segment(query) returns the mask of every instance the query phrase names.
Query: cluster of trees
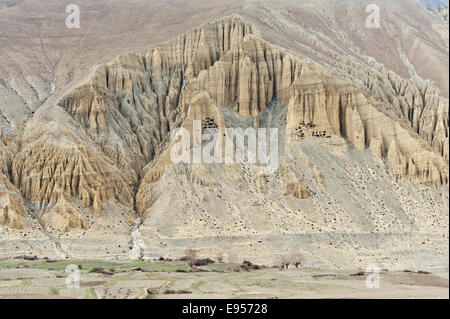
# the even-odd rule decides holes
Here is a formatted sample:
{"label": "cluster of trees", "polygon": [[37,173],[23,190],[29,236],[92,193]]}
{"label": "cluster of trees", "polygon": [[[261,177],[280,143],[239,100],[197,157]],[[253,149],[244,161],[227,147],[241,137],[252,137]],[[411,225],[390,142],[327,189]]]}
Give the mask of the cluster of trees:
{"label": "cluster of trees", "polygon": [[280,260],[280,266],[281,270],[285,269],[289,269],[289,265],[293,265],[297,268],[304,263],[304,257],[302,254],[298,253],[293,253],[291,254],[287,254],[281,255]]}
{"label": "cluster of trees", "polygon": [[[190,248],[185,250],[185,256],[180,259],[186,261],[191,267],[196,266],[206,265],[207,264],[216,262],[223,263],[225,258],[223,252],[219,253],[214,261],[208,258],[204,259],[200,259],[197,257],[199,250]],[[297,268],[302,265],[303,265],[305,260],[304,256],[300,253],[292,253],[288,254],[281,254],[279,263],[281,270],[285,269],[289,269],[289,265],[293,265]],[[230,256],[230,263],[232,263]]]}
{"label": "cluster of trees", "polygon": [[201,266],[213,263],[215,262],[211,259],[209,258],[201,259],[197,258],[197,255],[199,251],[195,249],[186,249],[185,252],[185,256],[180,259],[183,261],[187,261],[190,267],[197,266]]}

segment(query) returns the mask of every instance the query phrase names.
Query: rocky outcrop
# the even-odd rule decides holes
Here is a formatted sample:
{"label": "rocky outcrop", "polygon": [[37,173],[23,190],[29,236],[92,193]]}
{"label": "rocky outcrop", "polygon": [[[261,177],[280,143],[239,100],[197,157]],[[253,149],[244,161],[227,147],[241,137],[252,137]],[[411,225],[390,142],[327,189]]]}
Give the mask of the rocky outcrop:
{"label": "rocky outcrop", "polygon": [[212,67],[199,76],[200,86],[208,91],[219,107],[224,107],[234,102],[236,103],[236,111],[242,116],[246,117],[250,115],[256,116],[266,109],[266,104],[275,99],[281,104],[287,104],[289,97],[289,90],[294,79],[300,74],[302,65],[299,60],[284,52],[280,49],[269,45],[254,35],[249,35],[237,46],[225,55]]}
{"label": "rocky outcrop", "polygon": [[187,112],[187,108],[180,107],[180,103],[183,99],[183,93],[189,85],[189,81],[198,76],[201,71],[210,67],[226,52],[241,41],[251,31],[251,27],[231,16],[216,23],[207,24],[180,37],[151,49],[144,55],[131,54],[119,57],[111,63],[98,67],[92,78],[64,98],[60,103],[75,119],[83,124],[101,147],[104,153],[116,162],[120,168],[134,170],[136,182],[144,166],[154,158],[159,156],[163,149],[162,145],[167,142],[170,131],[179,126],[183,117]]}
{"label": "rocky outcrop", "polygon": [[[395,121],[386,114],[387,105],[350,84],[332,79],[327,74],[317,78],[318,71],[305,71],[301,77],[293,83],[287,119],[287,132],[297,140],[318,137],[330,137],[334,135],[346,138],[356,148],[362,150],[369,147],[378,156],[386,159],[398,178],[410,176],[417,181],[416,177],[427,185],[437,187],[448,184],[448,163],[438,154],[409,127],[403,121]],[[407,162],[411,164],[407,170]],[[401,145],[400,149],[397,145]]]}
{"label": "rocky outcrop", "polygon": [[36,214],[39,219],[47,228],[66,232],[72,228],[88,229],[88,223],[82,212],[90,209],[97,218],[109,213],[103,209],[106,203],[113,201],[124,207],[133,207],[133,195],[129,188],[131,183],[127,178],[127,176],[114,167],[111,162],[101,157],[97,150],[85,145],[81,141],[71,140],[69,136],[54,136],[44,135],[33,143],[28,143],[15,158],[12,168],[12,180],[18,187],[24,199],[35,208]]}
{"label": "rocky outcrop", "polygon": [[10,178],[12,170],[12,163],[14,158],[14,154],[18,153],[19,146],[18,148],[17,137],[13,135],[11,131],[5,127],[0,126],[0,176],[2,175],[6,178]]}
{"label": "rocky outcrop", "polygon": [[286,164],[283,168],[282,174],[283,178],[286,182],[284,188],[284,195],[291,195],[299,199],[306,199],[310,196],[306,187],[298,178],[292,169],[287,165]]}
{"label": "rocky outcrop", "polygon": [[69,145],[65,148],[56,147],[48,143],[36,143],[25,148],[19,155],[14,164],[13,182],[20,187],[25,198],[41,209],[44,209],[57,203],[61,198],[77,197],[83,208],[91,206],[95,208],[97,214],[101,215],[102,203],[114,199],[124,204],[130,204],[130,198],[131,194],[126,192],[126,184],[117,172],[112,171],[109,164],[98,157],[92,150],[79,145]]}
{"label": "rocky outcrop", "polygon": [[11,175],[13,170],[12,166],[14,155],[18,150],[17,140],[7,128],[0,127],[0,225],[4,225],[11,228],[22,229],[26,224],[26,212],[20,192],[10,181]]}
{"label": "rocky outcrop", "polygon": [[0,174],[0,225],[4,225],[12,228],[21,229],[25,227],[27,223],[25,216],[26,216],[26,211],[19,190],[13,185],[3,176],[3,178]]}
{"label": "rocky outcrop", "polygon": [[[193,156],[191,149],[193,145],[202,145],[202,134],[205,130],[212,129],[214,134],[225,135],[225,122],[221,113],[213,101],[205,91],[190,96],[186,94],[184,102],[189,105],[189,109],[186,118],[181,127],[189,133],[189,140],[181,144],[180,137],[175,136],[155,165],[149,169],[142,179],[140,187],[136,197],[136,204],[137,210],[140,216],[144,217],[148,216],[151,210],[152,203],[159,197],[153,190],[154,186],[164,174],[166,167],[179,165],[179,163],[175,163],[172,158],[172,153],[181,156],[184,151],[191,162],[196,161]],[[204,168],[202,169],[201,162],[195,163],[200,165],[200,173],[196,180],[201,185],[208,185],[212,183],[209,178]],[[217,148],[223,151],[225,148],[225,142],[217,142]],[[218,155],[217,160],[222,160],[221,154],[214,154],[212,156]],[[198,121],[198,127],[194,127],[194,121]],[[181,148],[174,145],[182,145]],[[197,137],[200,139],[193,140]]]}
{"label": "rocky outcrop", "polygon": [[288,183],[286,186],[285,193],[283,194],[287,195],[291,195],[290,194],[299,199],[304,199],[308,198],[308,193],[306,187],[300,182],[299,181],[292,183]]}
{"label": "rocky outcrop", "polygon": [[392,105],[394,110],[399,110],[400,115],[409,122],[411,127],[432,146],[433,150],[441,155],[448,163],[448,152],[445,146],[448,142],[449,132],[449,119],[448,115],[449,103],[448,99],[439,96],[439,91],[429,82],[414,81],[401,79],[393,73],[389,73],[382,75],[381,83],[377,83],[372,79],[367,82],[368,87],[376,93],[383,101]]}
{"label": "rocky outcrop", "polygon": [[[52,230],[56,230],[60,232],[68,232],[72,229],[80,229],[85,230],[89,229],[88,221],[80,212],[72,201],[63,197],[60,197],[57,202],[46,209],[40,217],[40,219],[44,225],[46,225]],[[94,213],[96,217],[101,217],[102,209],[100,200],[97,200],[93,205]]]}

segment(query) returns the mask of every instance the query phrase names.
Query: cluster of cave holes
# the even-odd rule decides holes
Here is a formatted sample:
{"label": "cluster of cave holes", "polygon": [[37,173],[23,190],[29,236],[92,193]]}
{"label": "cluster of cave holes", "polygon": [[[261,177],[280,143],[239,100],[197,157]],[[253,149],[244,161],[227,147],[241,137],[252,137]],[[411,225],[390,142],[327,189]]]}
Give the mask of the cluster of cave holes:
{"label": "cluster of cave holes", "polygon": [[215,121],[214,122],[214,118],[206,117],[202,122],[202,131],[206,133],[213,133],[217,131],[218,127]]}
{"label": "cluster of cave holes", "polygon": [[295,135],[300,138],[303,139],[307,137],[305,136],[318,137],[322,137],[331,138],[331,137],[327,132],[326,130],[315,130],[316,125],[309,123],[302,122],[299,127],[298,126],[295,130]]}

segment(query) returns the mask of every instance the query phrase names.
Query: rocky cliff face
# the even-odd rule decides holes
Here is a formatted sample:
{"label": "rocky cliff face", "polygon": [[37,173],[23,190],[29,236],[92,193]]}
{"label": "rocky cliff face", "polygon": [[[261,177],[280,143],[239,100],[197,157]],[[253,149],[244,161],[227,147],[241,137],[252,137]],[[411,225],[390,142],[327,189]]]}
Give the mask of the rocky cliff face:
{"label": "rocky cliff face", "polygon": [[162,147],[167,140],[170,131],[179,126],[187,111],[186,105],[182,106],[186,89],[190,80],[194,79],[203,71],[215,64],[220,57],[243,39],[250,31],[250,26],[234,19],[226,19],[216,24],[209,24],[148,51],[144,56],[133,54],[119,57],[114,61],[98,68],[92,78],[64,98],[61,104],[76,120],[86,126],[88,132],[102,148],[103,152],[121,168],[134,171],[133,179],[136,184],[144,166],[161,153]]}
{"label": "rocky cliff face", "polygon": [[11,228],[21,229],[26,226],[25,214],[26,215],[21,196],[20,195],[20,191],[11,184],[9,183],[7,179],[3,178],[0,182],[0,225],[4,225]]}
{"label": "rocky cliff face", "polygon": [[[389,232],[436,233],[448,238],[447,206],[435,198],[448,191],[448,102],[431,83],[417,79],[406,80],[377,64],[363,66],[336,53],[333,63],[322,63],[304,55],[295,55],[263,40],[253,26],[240,17],[233,15],[195,29],[182,36],[156,46],[143,54],[129,53],[97,67],[92,74],[62,96],[41,107],[26,127],[22,141],[2,131],[0,142],[0,224],[19,229],[27,226],[27,211],[37,217],[44,229],[57,238],[64,232],[69,237],[63,246],[70,250],[77,238],[93,238],[115,226],[123,233],[130,232],[136,213],[143,219],[142,229],[148,250],[143,249],[144,257],[164,251],[164,240],[187,240],[186,245],[194,245],[193,238],[244,236],[257,238],[305,233],[338,233],[346,231],[358,234],[376,233],[379,239]],[[169,156],[174,143],[169,136],[180,126],[193,133],[193,120],[200,120],[203,130],[211,128],[224,135],[226,127],[278,127],[280,141],[279,168],[274,175],[264,174],[258,166],[246,163],[230,164],[173,164]],[[247,248],[249,254],[260,255],[264,248]],[[386,188],[386,184],[396,189],[392,195]],[[72,255],[85,256],[80,251]],[[178,254],[175,248],[168,253]]]}
{"label": "rocky cliff face", "polygon": [[[315,75],[315,71],[306,71],[303,76],[294,81],[288,114],[288,133],[301,140],[310,137],[338,135],[345,138],[356,148],[361,150],[367,148],[371,149],[375,156],[386,159],[398,178],[403,178],[407,176],[418,177],[425,185],[437,187],[448,184],[448,162],[427,143],[417,136],[416,131],[404,122],[392,120],[383,110],[387,109],[386,105],[377,98],[347,83],[337,82],[325,77],[319,80]],[[444,138],[446,134],[444,129]]]}
{"label": "rocky cliff face", "polygon": [[0,225],[5,225],[12,228],[22,229],[25,225],[25,208],[24,208],[20,190],[15,187],[10,181],[13,169],[12,170],[12,165],[14,154],[18,149],[16,138],[7,128],[0,127],[0,173]]}

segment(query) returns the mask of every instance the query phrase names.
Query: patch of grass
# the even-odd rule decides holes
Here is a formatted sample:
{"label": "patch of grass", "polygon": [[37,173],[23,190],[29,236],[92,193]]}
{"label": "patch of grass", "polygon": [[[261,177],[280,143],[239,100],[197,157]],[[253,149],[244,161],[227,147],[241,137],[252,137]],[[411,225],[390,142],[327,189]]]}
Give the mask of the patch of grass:
{"label": "patch of grass", "polygon": [[197,290],[197,291],[201,288],[199,287],[206,283],[205,281],[199,280],[201,281],[197,281],[192,284],[190,288],[193,290]]}
{"label": "patch of grass", "polygon": [[83,298],[86,299],[97,299],[97,296],[95,291],[94,288],[90,288],[86,289],[86,290],[85,294]]}
{"label": "patch of grass", "polygon": [[31,269],[40,269],[60,271],[64,271],[66,267],[73,264],[82,266],[81,272],[88,272],[97,267],[103,268],[109,271],[109,269],[114,268],[116,272],[128,272],[135,268],[140,268],[147,271],[154,272],[175,272],[177,269],[188,270],[189,266],[185,262],[177,261],[154,261],[150,262],[144,261],[121,262],[94,260],[65,260],[52,262],[48,262],[44,260],[18,260],[11,259],[7,260],[0,260],[0,269],[13,269],[19,266],[22,268],[25,266]]}
{"label": "patch of grass", "polygon": [[[13,269],[18,267],[22,268],[27,267],[31,269],[39,269],[59,271],[65,271],[66,267],[70,265],[80,265],[82,269],[79,270],[82,272],[88,272],[95,268],[102,268],[108,271],[112,268],[114,269],[116,273],[125,272],[129,272],[136,268],[140,268],[146,271],[153,272],[161,272],[165,273],[172,272],[176,272],[177,270],[186,271],[190,269],[190,267],[187,262],[175,260],[173,261],[142,261],[122,262],[95,260],[65,260],[50,262],[45,261],[47,260],[22,260],[8,259],[6,260],[0,260],[0,269]],[[202,269],[221,272],[232,272],[240,264],[216,263],[201,266]]]}
{"label": "patch of grass", "polygon": [[32,285],[32,281],[30,280],[22,280],[22,285],[26,287],[28,287]]}
{"label": "patch of grass", "polygon": [[114,279],[107,281],[106,286],[113,286],[119,282],[120,281],[117,277],[117,279]]}
{"label": "patch of grass", "polygon": [[55,296],[59,296],[60,292],[59,294],[59,289],[54,287],[51,287],[50,290],[50,295]]}
{"label": "patch of grass", "polygon": [[213,263],[215,264],[211,264],[204,266],[201,267],[201,268],[209,270],[214,270],[228,272],[233,272],[235,268],[241,267],[240,266],[240,264],[236,264],[220,263]]}
{"label": "patch of grass", "polygon": [[251,286],[257,286],[265,288],[271,288],[275,287],[275,283],[270,281],[255,281],[248,285]]}
{"label": "patch of grass", "polygon": [[333,280],[340,280],[359,281],[366,280],[366,276],[352,276],[344,274],[336,274],[335,277],[328,277],[322,278],[320,279]]}
{"label": "patch of grass", "polygon": [[157,295],[155,294],[148,294],[146,297],[146,299],[156,299],[157,297]]}

